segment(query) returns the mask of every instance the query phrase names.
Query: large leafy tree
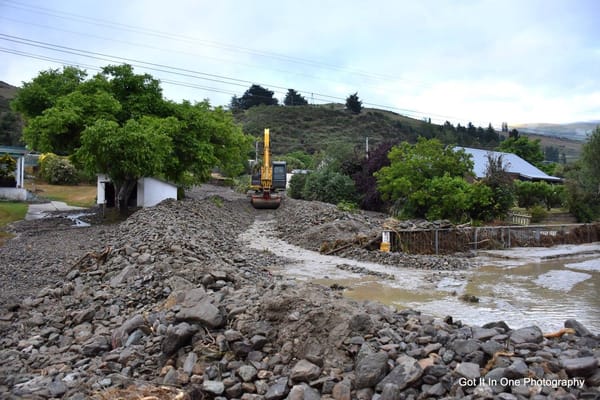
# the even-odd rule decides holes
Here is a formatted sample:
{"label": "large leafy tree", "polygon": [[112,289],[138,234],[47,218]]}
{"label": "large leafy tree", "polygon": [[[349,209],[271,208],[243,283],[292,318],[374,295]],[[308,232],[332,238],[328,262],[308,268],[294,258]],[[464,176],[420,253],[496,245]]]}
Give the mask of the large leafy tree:
{"label": "large leafy tree", "polygon": [[87,76],[86,72],[80,69],[73,67],[64,67],[62,70],[54,69],[42,72],[30,82],[25,82],[11,103],[13,110],[19,113],[28,119],[39,116],[46,110],[54,106],[59,98],[75,91]]}
{"label": "large leafy tree", "polygon": [[[375,173],[378,189],[384,200],[389,200],[394,203],[398,214],[409,217],[426,217],[429,211],[437,203],[436,195],[444,186],[460,191],[463,186],[455,178],[462,179],[466,176],[472,174],[473,164],[468,155],[462,150],[456,151],[450,146],[445,146],[437,139],[428,140],[420,138],[414,146],[405,142],[393,148],[388,155],[391,164],[382,168]],[[461,198],[461,194],[453,193],[454,198]]]}
{"label": "large leafy tree", "polygon": [[600,217],[600,125],[592,133],[583,146],[581,159],[574,165],[569,167],[566,172],[568,193],[567,202],[570,211],[581,221],[589,222]]}
{"label": "large leafy tree", "polygon": [[513,153],[534,165],[539,165],[544,161],[544,156],[539,139],[531,140],[528,137],[524,136],[513,135],[502,142],[498,148],[499,151]]}
{"label": "large leafy tree", "polygon": [[131,119],[121,127],[116,121],[98,120],[91,126],[85,129],[81,136],[81,146],[77,151],[77,158],[88,171],[104,172],[108,174],[115,186],[119,208],[123,211],[127,209],[127,204],[136,183],[140,177],[161,175],[165,162],[172,153],[173,147],[171,137],[179,128],[179,122],[174,118],[160,119],[156,117],[142,117],[139,121]]}
{"label": "large leafy tree", "polygon": [[308,105],[308,101],[294,89],[288,89],[288,91],[284,99],[284,105],[287,106],[295,106]]}
{"label": "large leafy tree", "polygon": [[145,176],[159,176],[182,185],[197,183],[207,179],[212,168],[219,167],[226,173],[233,174],[242,172],[251,141],[234,122],[230,114],[219,108],[213,110],[207,102],[195,104],[184,102],[180,104],[165,101],[158,81],[146,74],[137,76],[129,65],[106,67],[90,80],[71,85],[73,89],[51,99],[50,106],[40,112],[35,108],[40,103],[32,102],[33,108],[23,113],[30,116],[24,137],[26,141],[33,149],[71,155],[75,162],[91,173],[106,173],[116,185],[119,206],[124,212],[137,178]]}

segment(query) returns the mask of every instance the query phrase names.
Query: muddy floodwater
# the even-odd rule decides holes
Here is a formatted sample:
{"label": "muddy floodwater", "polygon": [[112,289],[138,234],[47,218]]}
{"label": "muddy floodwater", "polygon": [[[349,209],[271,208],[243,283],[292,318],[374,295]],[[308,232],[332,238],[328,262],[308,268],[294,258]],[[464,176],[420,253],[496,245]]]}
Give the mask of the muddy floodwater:
{"label": "muddy floodwater", "polygon": [[[291,278],[313,282],[329,286],[335,283],[344,287],[344,296],[359,300],[374,300],[394,306],[399,309],[409,308],[440,317],[450,315],[468,324],[481,325],[487,322],[502,320],[514,329],[534,324],[546,331],[561,329],[566,319],[575,318],[595,333],[600,333],[600,297],[597,292],[600,287],[600,243],[586,245],[560,246],[548,249],[517,249],[483,252],[476,258],[477,267],[463,271],[441,272],[395,267],[328,256],[291,245],[275,237],[273,221],[269,216],[261,216],[239,239],[252,248],[271,252],[290,260],[282,267],[273,267],[273,272]],[[347,266],[357,267],[364,272],[369,271],[394,278],[386,279],[364,273],[349,272]],[[479,302],[467,302],[460,299],[463,294],[477,296]]]}

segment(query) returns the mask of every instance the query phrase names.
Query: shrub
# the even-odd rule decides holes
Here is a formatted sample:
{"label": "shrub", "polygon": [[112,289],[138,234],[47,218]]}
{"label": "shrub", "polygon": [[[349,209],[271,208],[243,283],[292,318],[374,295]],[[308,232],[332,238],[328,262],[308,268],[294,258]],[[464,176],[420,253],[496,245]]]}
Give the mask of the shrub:
{"label": "shrub", "polygon": [[0,157],[0,187],[16,187],[16,181],[13,174],[16,169],[16,161],[10,155],[6,154]]}
{"label": "shrub", "polygon": [[40,177],[49,184],[76,184],[78,181],[78,175],[76,170],[72,163],[67,158],[59,156],[55,154],[49,153],[40,158]]}
{"label": "shrub", "polygon": [[291,178],[289,183],[289,187],[287,193],[291,198],[298,199],[303,199],[302,194],[306,181],[307,174],[293,174]]}
{"label": "shrub", "polygon": [[546,210],[543,206],[539,205],[536,205],[528,209],[528,211],[531,215],[531,222],[534,223],[538,223],[542,221],[547,215],[548,214]]}

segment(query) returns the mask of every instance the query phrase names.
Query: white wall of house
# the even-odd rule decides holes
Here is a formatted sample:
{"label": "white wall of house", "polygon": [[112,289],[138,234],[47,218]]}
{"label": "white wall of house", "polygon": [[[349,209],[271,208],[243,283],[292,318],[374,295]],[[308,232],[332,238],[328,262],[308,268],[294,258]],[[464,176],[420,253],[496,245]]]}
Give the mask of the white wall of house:
{"label": "white wall of house", "polygon": [[105,184],[106,182],[110,182],[110,179],[104,174],[97,174],[97,204],[101,205],[105,203],[106,198],[105,193]]}
{"label": "white wall of house", "polygon": [[151,207],[166,199],[177,199],[177,187],[171,183],[165,182],[155,178],[145,177],[138,180],[137,189],[137,207]]}
{"label": "white wall of house", "polygon": [[0,188],[0,199],[12,200],[17,201],[26,201],[27,199],[27,191],[26,189],[18,188]]}
{"label": "white wall of house", "polygon": [[[137,202],[136,206],[141,207],[151,207],[166,199],[177,199],[177,186],[172,184],[155,178],[147,177],[143,178],[140,178],[137,183]],[[97,204],[104,204],[106,199],[105,188],[107,182],[111,181],[105,174],[97,174]]]}

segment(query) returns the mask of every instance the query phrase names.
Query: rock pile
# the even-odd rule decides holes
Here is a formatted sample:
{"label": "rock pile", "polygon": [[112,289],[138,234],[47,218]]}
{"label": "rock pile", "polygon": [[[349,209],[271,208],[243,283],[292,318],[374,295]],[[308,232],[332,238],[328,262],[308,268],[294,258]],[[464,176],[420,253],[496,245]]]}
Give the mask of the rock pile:
{"label": "rock pile", "polygon": [[[254,212],[245,201],[210,197],[202,200],[168,201],[153,208],[138,211],[125,222],[106,231],[90,250],[100,251],[108,245],[112,249],[104,264],[90,258],[73,268],[80,255],[60,262],[61,280],[18,302],[9,303],[0,310],[0,398],[50,399],[125,398],[124,393],[151,393],[154,398],[200,398],[260,400],[333,398],[337,400],[453,398],[544,399],[594,398],[600,395],[599,338],[572,319],[565,323],[571,333],[547,339],[536,326],[512,330],[503,321],[481,327],[467,327],[449,317],[442,321],[411,311],[400,312],[376,303],[350,301],[328,288],[289,281],[271,275],[265,266],[284,262],[266,252],[253,251],[235,239],[251,224]],[[71,232],[86,235],[86,227]]]}

